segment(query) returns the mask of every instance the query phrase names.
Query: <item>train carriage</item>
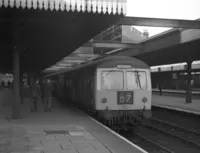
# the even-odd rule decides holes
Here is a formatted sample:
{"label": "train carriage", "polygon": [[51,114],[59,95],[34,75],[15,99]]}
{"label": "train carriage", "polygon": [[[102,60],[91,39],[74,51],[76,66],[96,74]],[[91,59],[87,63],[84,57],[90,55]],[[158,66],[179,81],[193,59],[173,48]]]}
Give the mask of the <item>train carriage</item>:
{"label": "train carriage", "polygon": [[48,78],[51,78],[56,75],[61,75],[65,78],[61,81],[59,86],[64,91],[62,96],[68,98],[72,102],[76,103],[76,105],[81,106],[85,108],[94,112],[98,117],[108,121],[109,124],[113,124],[115,121],[119,122],[123,121],[133,122],[142,116],[151,117],[151,95],[152,93],[151,84],[150,67],[143,62],[137,59],[131,57],[117,56],[110,56],[104,58],[93,61],[71,70],[70,71],[52,75]]}

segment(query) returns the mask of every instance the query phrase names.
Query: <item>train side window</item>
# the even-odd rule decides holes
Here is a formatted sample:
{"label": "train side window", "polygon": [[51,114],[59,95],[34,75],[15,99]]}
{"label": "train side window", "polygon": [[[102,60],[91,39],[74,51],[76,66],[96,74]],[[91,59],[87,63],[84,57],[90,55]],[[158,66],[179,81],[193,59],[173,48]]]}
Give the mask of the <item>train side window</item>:
{"label": "train side window", "polygon": [[147,76],[145,71],[130,71],[128,72],[127,73],[127,88],[130,89],[147,89],[147,79],[146,75]]}
{"label": "train side window", "polygon": [[123,89],[123,80],[124,80],[123,76],[123,72],[122,71],[118,71],[108,70],[107,71],[103,71],[101,74],[101,89],[104,90],[118,90]]}

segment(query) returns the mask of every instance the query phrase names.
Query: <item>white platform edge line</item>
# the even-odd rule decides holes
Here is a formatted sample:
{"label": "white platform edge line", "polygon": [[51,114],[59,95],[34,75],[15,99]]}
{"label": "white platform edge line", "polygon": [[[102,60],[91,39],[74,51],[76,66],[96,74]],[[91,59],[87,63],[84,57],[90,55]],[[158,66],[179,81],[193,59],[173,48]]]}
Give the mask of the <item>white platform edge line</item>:
{"label": "white platform edge line", "polygon": [[161,107],[161,105],[151,104],[154,106],[164,108],[170,109],[174,110],[188,113],[198,115],[200,115],[200,112],[187,110],[179,108],[169,107],[171,106],[166,106],[162,105]]}
{"label": "white platform edge line", "polygon": [[130,145],[143,153],[149,153],[135,144],[124,138],[124,137],[113,131],[99,122],[88,115],[80,110],[76,108],[75,107],[76,110],[82,113],[88,117],[93,121],[94,121],[101,126],[106,129],[110,132],[118,137],[126,142]]}

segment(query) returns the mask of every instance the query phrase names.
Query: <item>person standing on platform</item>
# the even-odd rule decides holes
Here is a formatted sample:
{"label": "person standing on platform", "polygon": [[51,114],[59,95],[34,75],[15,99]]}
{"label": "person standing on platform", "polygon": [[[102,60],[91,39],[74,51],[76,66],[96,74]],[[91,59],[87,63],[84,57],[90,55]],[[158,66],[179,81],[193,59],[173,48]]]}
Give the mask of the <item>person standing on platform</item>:
{"label": "person standing on platform", "polygon": [[7,84],[9,88],[11,85],[11,83],[9,79]]}
{"label": "person standing on platform", "polygon": [[45,112],[51,111],[52,103],[52,93],[53,89],[51,83],[50,85],[50,80],[46,81],[48,80],[44,80],[42,86],[42,92],[45,109]]}
{"label": "person standing on platform", "polygon": [[162,83],[160,83],[159,86],[160,95],[162,96]]}
{"label": "person standing on platform", "polygon": [[40,96],[41,98],[40,86],[38,81],[34,80],[31,85],[31,97],[32,95],[31,100],[31,104],[32,102],[31,108],[31,112],[37,112],[37,107]]}
{"label": "person standing on platform", "polygon": [[28,102],[30,106],[30,108],[32,103],[30,101],[31,92],[30,91],[30,84],[28,80],[29,79],[25,79],[20,83],[22,83],[21,86],[22,92],[21,90],[22,94],[21,92],[22,101],[22,105],[25,101],[29,101]]}
{"label": "person standing on platform", "polygon": [[1,83],[2,88],[4,88],[5,84],[4,80],[2,80]]}

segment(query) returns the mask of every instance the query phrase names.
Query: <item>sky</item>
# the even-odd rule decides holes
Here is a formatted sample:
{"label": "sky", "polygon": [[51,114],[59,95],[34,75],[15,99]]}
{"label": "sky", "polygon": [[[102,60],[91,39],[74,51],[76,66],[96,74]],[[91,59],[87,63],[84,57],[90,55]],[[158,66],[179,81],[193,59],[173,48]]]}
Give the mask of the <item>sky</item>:
{"label": "sky", "polygon": [[[156,18],[181,19],[194,20],[200,18],[200,0],[127,0],[127,12],[126,16],[141,17],[151,17]],[[170,28],[150,27],[133,26],[137,29],[143,32],[143,29],[148,29],[150,36],[157,34],[170,29]]]}

